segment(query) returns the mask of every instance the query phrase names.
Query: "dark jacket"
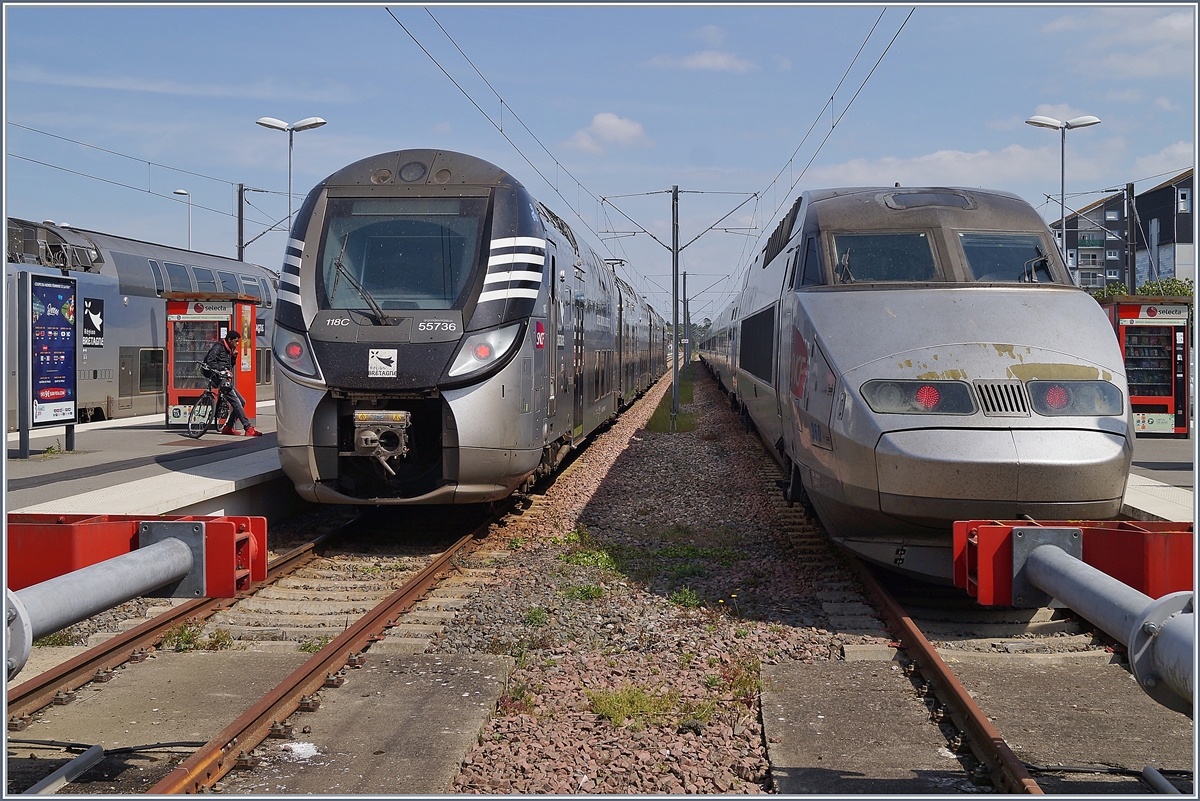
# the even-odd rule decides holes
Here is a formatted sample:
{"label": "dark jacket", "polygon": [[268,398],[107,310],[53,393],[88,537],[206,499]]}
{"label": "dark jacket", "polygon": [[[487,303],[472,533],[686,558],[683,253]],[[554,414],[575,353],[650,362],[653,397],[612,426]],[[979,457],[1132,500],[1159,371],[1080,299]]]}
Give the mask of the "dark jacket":
{"label": "dark jacket", "polygon": [[232,373],[237,354],[235,349],[231,349],[226,340],[220,339],[210,347],[203,360],[204,365],[214,370],[228,371]]}

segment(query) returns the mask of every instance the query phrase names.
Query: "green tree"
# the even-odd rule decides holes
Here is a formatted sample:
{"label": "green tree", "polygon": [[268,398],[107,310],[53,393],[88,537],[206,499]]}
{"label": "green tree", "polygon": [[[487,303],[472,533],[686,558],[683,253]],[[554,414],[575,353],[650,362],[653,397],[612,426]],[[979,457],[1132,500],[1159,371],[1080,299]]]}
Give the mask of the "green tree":
{"label": "green tree", "polygon": [[1194,293],[1194,283],[1192,279],[1165,278],[1160,280],[1145,283],[1138,287],[1138,295],[1144,295],[1177,296],[1191,298]]}
{"label": "green tree", "polygon": [[1091,292],[1092,296],[1098,301],[1102,301],[1108,298],[1130,294],[1128,288],[1122,283],[1109,284],[1102,288]]}

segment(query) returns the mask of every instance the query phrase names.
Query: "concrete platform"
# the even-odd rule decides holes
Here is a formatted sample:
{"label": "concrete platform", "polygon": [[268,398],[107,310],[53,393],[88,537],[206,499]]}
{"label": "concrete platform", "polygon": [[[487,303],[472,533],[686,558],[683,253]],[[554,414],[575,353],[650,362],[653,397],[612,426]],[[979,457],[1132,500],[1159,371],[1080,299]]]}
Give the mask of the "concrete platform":
{"label": "concrete platform", "polygon": [[185,437],[180,429],[166,429],[160,415],[77,425],[75,451],[63,453],[63,429],[36,430],[31,440],[32,457],[16,459],[16,433],[9,433],[5,512],[84,514],[253,514],[271,517],[288,513],[303,504],[280,469],[276,450],[274,402],[258,403],[257,423],[264,436],[259,438],[234,437],[211,433],[198,441]]}
{"label": "concrete platform", "polygon": [[391,796],[446,793],[504,691],[514,661],[510,657],[479,655],[379,655],[372,646],[363,669],[348,671],[344,687],[323,691],[321,707],[299,717],[310,731],[296,735],[295,741],[270,751],[256,770],[229,774],[221,784],[221,791],[232,794],[386,794]]}
{"label": "concrete platform", "polygon": [[895,661],[866,662],[859,661],[816,664],[787,663],[763,666],[762,715],[772,773],[778,794],[861,795],[872,796],[961,793],[976,791],[954,754],[946,748],[947,739],[930,719],[928,708]]}

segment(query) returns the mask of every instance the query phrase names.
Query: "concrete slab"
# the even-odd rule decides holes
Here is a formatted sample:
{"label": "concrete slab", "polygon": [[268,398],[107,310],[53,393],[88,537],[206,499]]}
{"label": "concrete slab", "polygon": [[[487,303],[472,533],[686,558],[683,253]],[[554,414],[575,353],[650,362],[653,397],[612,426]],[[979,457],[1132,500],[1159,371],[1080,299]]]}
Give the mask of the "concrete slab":
{"label": "concrete slab", "polygon": [[[106,749],[174,741],[208,741],[312,655],[303,653],[255,653],[228,651],[224,652],[159,652],[148,661],[118,669],[110,682],[88,684],[70,705],[46,707],[22,734],[23,739],[55,740],[101,745]],[[28,757],[30,751],[10,742],[8,750],[9,759]],[[87,706],[86,714],[81,714],[80,706]]]}
{"label": "concrete slab", "polygon": [[322,692],[323,702],[317,710],[297,717],[311,730],[269,754],[254,771],[232,773],[220,784],[224,793],[321,794],[374,794],[405,795],[446,793],[503,692],[514,661],[509,657],[460,655],[389,656],[376,654],[373,645],[363,669],[349,671],[343,687]]}
{"label": "concrete slab", "polygon": [[[1140,771],[1148,765],[1161,769],[1192,769],[1194,728],[1189,718],[1159,705],[1139,689],[1129,672],[1118,664],[1037,664],[1014,662],[965,661],[954,665],[954,673],[995,725],[1019,759],[1031,764],[1091,767],[1122,767]],[[1147,787],[1134,777],[1100,776],[1085,774],[1042,774],[1034,777],[1047,793],[1146,793]],[[1191,787],[1179,788],[1190,794]]]}
{"label": "concrete slab", "polygon": [[19,674],[7,682],[7,688],[11,689],[35,678],[42,673],[87,651],[89,645],[61,646],[35,647],[31,648],[29,658]]}
{"label": "concrete slab", "polygon": [[1194,495],[1191,489],[1165,484],[1154,479],[1131,473],[1128,479],[1126,492],[1121,513],[1138,520],[1157,521],[1194,522]]}
{"label": "concrete slab", "polygon": [[875,797],[902,794],[939,794],[977,791],[946,744],[946,738],[930,718],[928,708],[895,662],[835,662],[809,665],[794,663],[763,666],[762,714],[772,775],[780,794],[865,794]]}

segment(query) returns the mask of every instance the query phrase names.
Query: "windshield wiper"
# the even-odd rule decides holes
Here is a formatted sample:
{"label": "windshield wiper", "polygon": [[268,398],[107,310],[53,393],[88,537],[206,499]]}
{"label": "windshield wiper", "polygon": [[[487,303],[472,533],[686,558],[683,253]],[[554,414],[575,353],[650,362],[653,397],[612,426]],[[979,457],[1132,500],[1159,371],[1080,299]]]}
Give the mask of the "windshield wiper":
{"label": "windshield wiper", "polygon": [[369,306],[378,323],[382,325],[394,325],[396,321],[389,317],[383,309],[368,291],[358,282],[344,265],[343,258],[347,246],[349,233],[344,238],[341,251],[334,261],[335,271],[335,278],[331,293],[331,299],[336,293],[338,276],[344,276],[347,280]]}
{"label": "windshield wiper", "polygon": [[850,270],[850,249],[848,248],[844,253],[838,264],[835,274],[842,283],[854,283],[855,279]]}
{"label": "windshield wiper", "polygon": [[1038,255],[1034,258],[1025,262],[1023,267],[1022,282],[1036,283],[1040,283],[1036,274],[1039,269],[1046,269],[1048,281],[1049,279],[1049,264],[1047,256],[1041,252],[1040,248],[1035,247],[1035,251]]}

